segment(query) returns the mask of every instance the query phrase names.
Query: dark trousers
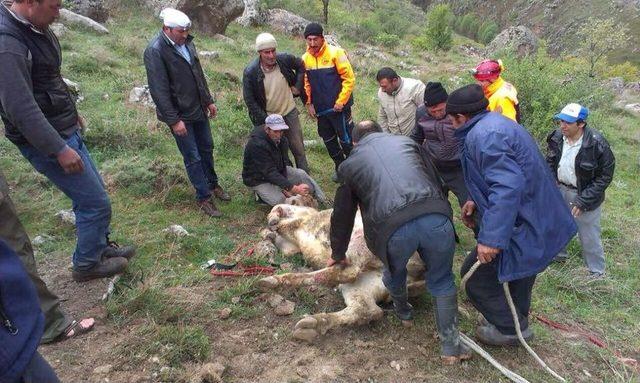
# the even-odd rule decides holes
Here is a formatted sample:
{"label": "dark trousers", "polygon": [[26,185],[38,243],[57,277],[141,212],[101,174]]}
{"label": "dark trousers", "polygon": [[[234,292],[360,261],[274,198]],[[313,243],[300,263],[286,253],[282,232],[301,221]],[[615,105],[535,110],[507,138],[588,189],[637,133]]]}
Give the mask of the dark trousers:
{"label": "dark trousers", "polygon": [[[497,260],[490,263],[481,265],[467,282],[466,287],[466,293],[474,307],[492,324],[504,335],[515,335],[516,331],[512,315],[505,296],[502,284],[498,281]],[[509,288],[518,316],[522,330],[528,329],[528,317],[531,301],[531,295],[536,276],[509,281]],[[465,275],[477,260],[477,254],[475,249],[466,258],[461,269],[461,276]]]}
{"label": "dark trousers", "polygon": [[55,372],[46,360],[36,350],[36,352],[23,374],[18,381],[18,383],[58,383],[60,382]]}
{"label": "dark trousers", "polygon": [[319,116],[317,121],[318,133],[323,140],[329,154],[335,164],[336,168],[348,157],[353,146],[351,137],[354,124],[352,120],[351,107],[345,107],[341,113],[333,112]]}
{"label": "dark trousers", "polygon": [[444,182],[446,190],[453,192],[457,199],[461,208],[468,199],[468,193],[467,188],[464,181],[464,176],[463,171],[461,166],[457,167],[438,167],[438,171],[441,177]]}
{"label": "dark trousers", "polygon": [[28,236],[23,226],[17,216],[16,210],[9,196],[9,189],[5,177],[0,170],[0,238],[6,242],[18,255],[35,287],[37,292],[41,309],[45,316],[45,327],[41,342],[46,343],[53,341],[59,335],[71,324],[72,320],[60,307],[60,300],[54,293],[49,290],[44,282],[40,277],[37,270],[36,263],[32,246]]}
{"label": "dark trousers", "polygon": [[179,150],[182,155],[184,163],[189,179],[196,191],[196,196],[199,201],[208,200],[211,196],[211,190],[218,185],[218,177],[214,169],[213,148],[213,140],[208,120],[206,118],[195,122],[184,122],[187,130],[187,135],[183,136],[173,135],[175,139]]}

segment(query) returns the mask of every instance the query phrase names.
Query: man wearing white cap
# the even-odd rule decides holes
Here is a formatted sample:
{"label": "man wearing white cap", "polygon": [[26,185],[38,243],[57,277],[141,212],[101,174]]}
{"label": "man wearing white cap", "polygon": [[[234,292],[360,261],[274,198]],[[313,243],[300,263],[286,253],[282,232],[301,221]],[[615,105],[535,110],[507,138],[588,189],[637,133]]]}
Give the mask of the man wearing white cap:
{"label": "man wearing white cap", "polygon": [[300,58],[287,53],[276,53],[277,43],[273,35],[266,33],[262,33],[257,36],[255,46],[258,56],[245,69],[243,75],[243,97],[254,126],[261,126],[269,114],[278,114],[282,116],[289,127],[285,132],[297,167],[309,173],[309,169],[305,153],[302,130],[294,98],[300,96],[305,101],[306,95],[303,90],[304,84],[304,63]]}
{"label": "man wearing white cap", "polygon": [[[582,255],[591,275],[596,278],[602,277],[605,271],[605,262],[601,236],[600,220],[601,216],[601,205],[605,197],[605,190],[612,180],[615,166],[615,159],[607,141],[601,134],[587,126],[588,108],[572,102],[566,106],[554,117],[559,123],[559,128],[553,131],[547,138],[548,148],[547,160],[557,180],[563,198],[569,206],[578,226],[578,233],[582,249]],[[556,256],[555,261],[564,261],[568,256],[564,250]]]}
{"label": "man wearing white cap", "polygon": [[245,148],[242,175],[244,184],[253,190],[262,201],[272,206],[283,203],[287,197],[295,195],[314,195],[316,199],[323,203],[327,202],[326,198],[319,186],[303,169],[293,168],[288,156],[288,140],[282,135],[289,129],[283,117],[274,113],[265,119],[264,125],[255,127]]}
{"label": "man wearing white cap", "polygon": [[222,215],[212,199],[212,195],[224,201],[231,199],[218,183],[218,178],[214,168],[213,151],[213,141],[207,116],[213,119],[218,112],[206,81],[193,41],[193,37],[189,33],[192,21],[182,12],[168,7],[159,14],[163,21],[162,31],[151,41],[144,53],[144,59],[151,95],[156,105],[156,112],[159,120],[165,122],[170,128],[182,155],[189,179],[196,190],[198,204],[204,213],[212,217],[218,217]]}

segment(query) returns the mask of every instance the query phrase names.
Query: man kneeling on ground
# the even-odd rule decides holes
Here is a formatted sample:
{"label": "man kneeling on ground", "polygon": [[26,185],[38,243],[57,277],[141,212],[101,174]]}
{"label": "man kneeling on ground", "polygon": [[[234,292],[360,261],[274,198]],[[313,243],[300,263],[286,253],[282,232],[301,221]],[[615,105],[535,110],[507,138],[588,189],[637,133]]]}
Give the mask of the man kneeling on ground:
{"label": "man kneeling on ground", "polygon": [[319,202],[326,203],[326,198],[319,186],[303,169],[293,168],[288,156],[289,147],[287,139],[282,134],[289,128],[281,115],[273,114],[267,117],[264,125],[255,128],[245,148],[242,174],[244,184],[252,189],[262,201],[272,206],[283,203],[288,196],[299,195],[313,194]]}

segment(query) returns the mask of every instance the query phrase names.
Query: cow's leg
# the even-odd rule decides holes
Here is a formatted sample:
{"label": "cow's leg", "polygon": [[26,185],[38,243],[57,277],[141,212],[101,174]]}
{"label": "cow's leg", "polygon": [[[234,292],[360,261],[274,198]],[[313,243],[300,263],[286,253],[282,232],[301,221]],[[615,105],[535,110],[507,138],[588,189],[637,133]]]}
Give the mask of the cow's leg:
{"label": "cow's leg", "polygon": [[354,283],[362,271],[359,265],[351,265],[346,267],[334,266],[325,268],[311,272],[305,273],[288,273],[266,277],[258,281],[258,287],[264,290],[272,289],[283,286],[289,287],[293,287],[315,285],[324,285],[330,287],[345,283]]}
{"label": "cow's leg", "polygon": [[382,309],[378,306],[376,302],[382,300],[387,292],[382,282],[380,272],[363,272],[356,282],[351,284],[344,284],[340,286],[346,305],[344,309],[340,311],[331,313],[320,313],[302,318],[295,326],[293,333],[294,338],[306,341],[311,342],[331,329],[342,326],[363,325],[375,320],[381,319],[384,314]]}

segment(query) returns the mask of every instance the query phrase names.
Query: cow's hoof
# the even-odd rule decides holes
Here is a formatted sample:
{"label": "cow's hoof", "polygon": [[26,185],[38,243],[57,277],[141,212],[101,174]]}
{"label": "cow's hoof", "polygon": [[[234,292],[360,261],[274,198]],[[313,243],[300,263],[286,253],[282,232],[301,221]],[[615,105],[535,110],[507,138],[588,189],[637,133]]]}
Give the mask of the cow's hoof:
{"label": "cow's hoof", "polygon": [[261,290],[270,290],[276,288],[279,284],[278,279],[273,276],[269,276],[261,279],[257,282],[257,287]]}
{"label": "cow's hoof", "polygon": [[296,323],[295,328],[296,330],[303,329],[314,329],[317,327],[318,323],[317,319],[312,316],[307,316],[305,317],[304,317]]}
{"label": "cow's hoof", "polygon": [[318,333],[315,329],[305,328],[300,328],[295,330],[294,329],[293,336],[294,338],[309,343],[311,343],[315,341],[319,335]]}

